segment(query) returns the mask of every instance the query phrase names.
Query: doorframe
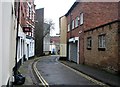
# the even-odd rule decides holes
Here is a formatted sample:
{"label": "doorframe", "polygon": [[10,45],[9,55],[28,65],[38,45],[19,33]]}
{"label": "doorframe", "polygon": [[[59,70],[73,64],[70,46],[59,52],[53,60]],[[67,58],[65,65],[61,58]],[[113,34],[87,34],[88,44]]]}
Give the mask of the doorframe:
{"label": "doorframe", "polygon": [[79,49],[79,44],[80,40],[79,42],[79,37],[72,37],[74,38],[70,38],[69,41],[69,46],[68,53],[69,51],[68,55],[69,53],[68,57],[68,60],[70,60],[70,43],[75,43],[73,42],[77,41],[77,64],[79,64],[79,54],[80,50]]}
{"label": "doorframe", "polygon": [[78,40],[77,44],[77,48],[78,46],[77,51],[77,64],[81,64],[79,62],[80,59],[79,58],[80,49],[79,51],[79,44],[80,40],[79,42],[79,36],[77,42]]}

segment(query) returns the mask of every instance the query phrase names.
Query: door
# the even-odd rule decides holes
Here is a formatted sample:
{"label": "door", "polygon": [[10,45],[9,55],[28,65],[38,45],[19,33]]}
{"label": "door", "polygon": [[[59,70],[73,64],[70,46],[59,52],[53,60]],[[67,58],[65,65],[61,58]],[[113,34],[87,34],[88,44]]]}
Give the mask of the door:
{"label": "door", "polygon": [[27,58],[29,58],[29,44],[27,44]]}
{"label": "door", "polygon": [[75,41],[75,43],[69,43],[69,60],[77,63],[77,59],[78,51],[77,53],[78,46],[77,48],[78,42],[79,41]]}

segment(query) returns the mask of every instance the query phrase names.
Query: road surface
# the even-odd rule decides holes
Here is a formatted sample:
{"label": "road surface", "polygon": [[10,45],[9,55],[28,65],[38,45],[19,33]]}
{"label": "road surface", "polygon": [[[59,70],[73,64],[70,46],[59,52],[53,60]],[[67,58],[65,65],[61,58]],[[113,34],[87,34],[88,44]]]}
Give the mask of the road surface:
{"label": "road surface", "polygon": [[90,86],[90,87],[94,85],[95,87],[95,85],[99,86],[98,85],[91,81],[85,78],[81,75],[73,70],[67,67],[58,61],[58,57],[56,56],[45,56],[47,57],[43,57],[38,60],[40,61],[37,61],[36,66],[36,67],[38,71],[41,75],[45,82],[49,85],[67,85],[71,86],[69,85],[75,86],[79,86],[83,85]]}

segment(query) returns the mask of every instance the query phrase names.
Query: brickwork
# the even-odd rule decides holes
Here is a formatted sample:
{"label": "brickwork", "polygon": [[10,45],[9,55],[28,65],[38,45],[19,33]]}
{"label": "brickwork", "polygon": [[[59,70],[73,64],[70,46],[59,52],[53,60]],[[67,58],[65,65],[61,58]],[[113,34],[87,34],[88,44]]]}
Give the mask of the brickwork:
{"label": "brickwork", "polygon": [[[70,31],[67,32],[67,40],[68,40],[72,37],[79,37],[79,59],[81,64],[86,63],[86,64],[94,66],[95,64],[96,68],[98,66],[102,68],[104,68],[109,71],[116,71],[120,70],[119,68],[118,70],[119,63],[118,63],[120,59],[117,58],[119,58],[118,55],[120,55],[119,51],[118,50],[118,28],[119,28],[117,23],[110,24],[106,25],[103,27],[96,29],[95,30],[84,33],[84,31],[90,30],[97,27],[111,22],[119,19],[120,11],[119,7],[120,1],[119,3],[117,2],[81,2],[77,3],[74,3],[73,5],[66,15],[67,19],[67,24],[70,24],[73,19],[74,21],[77,16],[80,17],[80,13],[83,13],[83,21],[84,21],[82,25],[79,24],[79,26],[75,28]],[[107,40],[106,42],[107,46],[105,50],[106,51],[99,51],[98,48],[98,36],[101,32],[102,33],[106,34],[106,38]],[[88,36],[92,36],[93,41],[92,45],[92,49],[91,50],[87,50],[86,47],[86,40]]]}
{"label": "brickwork", "polygon": [[[94,29],[96,30],[85,32],[84,41],[84,51],[85,63],[89,65],[97,67],[101,67],[103,69],[107,70],[111,72],[116,71],[117,73],[118,69],[118,61],[119,63],[118,58],[119,58],[118,53],[118,23],[112,23],[114,24],[110,24],[99,28]],[[98,50],[98,35],[100,35],[101,34],[105,34],[106,42],[105,41],[106,45],[105,51],[102,51]],[[92,46],[91,50],[88,50],[87,47],[87,37],[91,37],[90,36],[92,37]]]}
{"label": "brickwork", "polygon": [[118,27],[118,52],[119,52],[118,54],[119,58],[118,56],[118,61],[119,73],[120,71],[120,22],[119,20]]}

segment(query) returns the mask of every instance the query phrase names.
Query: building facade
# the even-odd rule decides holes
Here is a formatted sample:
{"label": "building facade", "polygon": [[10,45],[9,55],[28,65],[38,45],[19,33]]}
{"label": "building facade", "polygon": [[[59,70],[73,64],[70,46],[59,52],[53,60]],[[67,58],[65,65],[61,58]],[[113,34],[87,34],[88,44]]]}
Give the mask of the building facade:
{"label": "building facade", "polygon": [[38,57],[43,55],[43,38],[44,24],[44,8],[39,8],[41,9],[36,9],[36,15],[35,20],[36,18],[35,29],[35,56],[39,56]]}
{"label": "building facade", "polygon": [[79,64],[86,64],[94,67],[98,67],[102,69],[104,69],[111,72],[119,72],[120,68],[119,49],[119,27],[120,13],[119,8],[120,2],[75,2],[70,9],[65,15],[67,19],[67,47],[68,59],[71,61],[73,61]]}
{"label": "building facade", "polygon": [[44,31],[43,35],[44,39],[43,37],[43,51],[45,55],[49,55],[50,53],[50,25],[46,23],[44,23],[44,29],[43,33]]}
{"label": "building facade", "polygon": [[63,16],[59,18],[59,22],[60,34],[60,59],[66,60],[67,54],[67,23],[66,16]]}
{"label": "building facade", "polygon": [[13,76],[13,69],[15,65],[15,61],[16,45],[16,34],[17,28],[16,30],[17,18],[16,20],[14,5],[15,5],[14,0],[11,2],[0,2],[0,13],[1,11],[0,16],[0,41],[1,41],[0,44],[0,65],[1,63],[0,68],[0,86],[2,87],[4,85],[11,85],[11,81],[12,82],[14,81]]}
{"label": "building facade", "polygon": [[17,53],[18,51],[17,56],[17,60],[19,65],[30,58],[34,56],[34,46],[35,44],[34,37],[35,21],[35,8],[34,1],[30,1],[22,2],[21,0],[20,5],[19,25],[18,40],[18,42]]}
{"label": "building facade", "polygon": [[35,12],[35,8],[34,1],[28,2],[29,1],[24,2],[21,0],[18,2],[13,0],[9,2],[3,2],[3,0],[0,4],[0,11],[2,15],[1,14],[2,20],[1,18],[2,23],[1,22],[0,24],[2,24],[2,27],[1,26],[2,31],[0,33],[1,37],[0,37],[2,44],[0,44],[1,47],[0,54],[1,52],[0,57],[1,62],[0,73],[0,86],[5,85],[12,85],[12,82],[14,82],[14,77],[16,70],[16,65],[18,69],[20,64],[24,61],[29,59],[29,58],[34,56],[34,25],[35,21],[34,20]]}

